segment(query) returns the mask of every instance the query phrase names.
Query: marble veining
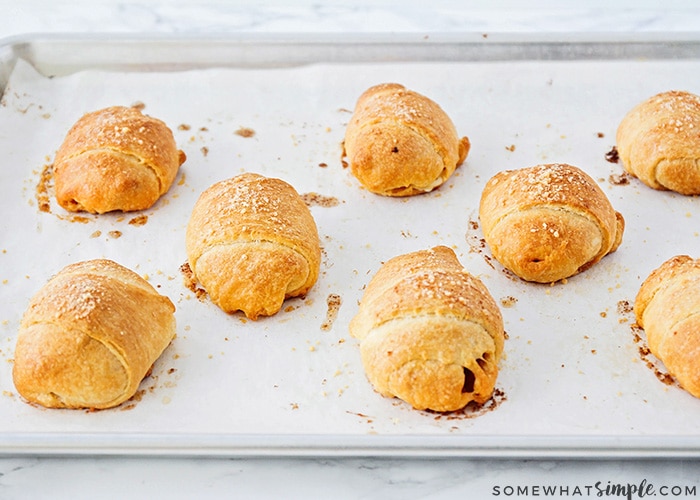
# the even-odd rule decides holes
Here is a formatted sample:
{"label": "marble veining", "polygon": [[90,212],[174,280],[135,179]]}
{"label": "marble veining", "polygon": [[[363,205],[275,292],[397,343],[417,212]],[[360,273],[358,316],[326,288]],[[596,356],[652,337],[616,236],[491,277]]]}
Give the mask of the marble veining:
{"label": "marble veining", "polygon": [[0,460],[0,497],[4,499],[47,498],[51,493],[60,492],[60,498],[85,499],[102,498],[331,498],[340,500],[353,498],[412,499],[488,498],[545,496],[545,491],[554,492],[560,497],[589,498],[620,496],[601,494],[619,487],[649,485],[660,497],[691,498],[700,495],[699,466],[694,461],[584,461],[572,460],[558,461],[437,459],[433,460],[361,458],[341,459],[191,459],[133,458],[65,458],[61,459],[9,458]]}
{"label": "marble veining", "polygon": [[5,1],[5,18],[14,19],[0,30],[2,36],[34,32],[174,33],[285,32],[416,32],[420,33],[479,32],[572,32],[630,32],[695,31],[700,13],[700,5],[690,0],[669,2],[667,8],[659,9],[655,2],[587,2],[580,4],[571,1],[557,2],[528,2],[527,7],[515,1],[442,1],[426,3],[414,0],[402,2],[399,8],[396,2],[314,2],[310,0],[297,0],[286,2],[228,2],[208,1],[192,2],[183,0],[142,2],[102,0],[50,3],[45,0],[24,0],[20,2]]}

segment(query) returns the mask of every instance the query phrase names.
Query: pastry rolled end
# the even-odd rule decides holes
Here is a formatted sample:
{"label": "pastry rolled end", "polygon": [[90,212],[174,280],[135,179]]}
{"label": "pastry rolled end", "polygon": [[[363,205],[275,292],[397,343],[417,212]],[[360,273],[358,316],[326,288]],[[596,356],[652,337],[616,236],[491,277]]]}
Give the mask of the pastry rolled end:
{"label": "pastry rolled end", "polygon": [[387,196],[409,196],[432,191],[444,183],[465,159],[470,149],[469,139],[465,137],[459,138],[453,123],[440,106],[430,99],[401,85],[392,83],[373,86],[364,92],[357,101],[355,110],[346,130],[344,148],[352,173],[369,192]]}
{"label": "pastry rolled end", "polygon": [[686,195],[700,194],[700,96],[684,91],[666,91],[653,96],[637,105],[628,112],[619,124],[616,139],[617,150],[624,169],[650,187],[659,190],[670,190]]}
{"label": "pastry rolled end", "polygon": [[368,283],[357,314],[350,322],[350,333],[360,340],[360,351],[366,374],[376,391],[383,395],[402,399],[417,409],[428,409],[436,411],[455,411],[471,402],[484,403],[492,397],[504,344],[503,320],[497,305],[482,282],[464,269],[451,249],[441,246],[395,257],[386,262]]}
{"label": "pastry rolled end", "polygon": [[136,211],[149,208],[164,194],[169,190],[181,165],[186,159],[184,152],[178,150],[172,132],[163,121],[144,115],[137,108],[114,106],[85,114],[73,125],[56,154],[54,162],[54,182],[57,202],[66,210],[76,212],[104,213],[112,211]]}
{"label": "pastry rolled end", "polygon": [[81,408],[102,409],[116,406],[134,396],[141,381],[176,334],[175,307],[168,298],[157,293],[151,285],[135,273],[112,261],[100,259],[73,264],[65,268],[45,284],[31,300],[21,322],[14,354],[13,381],[18,391],[27,401],[51,408]]}
{"label": "pastry rolled end", "polygon": [[319,275],[321,250],[317,228],[311,212],[295,189],[283,180],[248,173],[216,183],[204,191],[194,206],[186,232],[186,246],[189,264],[195,277],[207,292],[213,302],[226,312],[242,311],[249,319],[274,315],[280,310],[285,299],[306,295],[315,283]]}
{"label": "pastry rolled end", "polygon": [[479,214],[484,237],[494,257],[505,267],[524,280],[542,283],[551,283],[574,275],[587,269],[618,248],[621,243],[625,224],[623,216],[615,211],[605,194],[593,179],[579,168],[565,164],[546,164],[527,168],[500,172],[488,181],[482,193]]}
{"label": "pastry rolled end", "polygon": [[635,300],[634,309],[637,324],[644,329],[650,351],[663,363],[670,373],[684,389],[694,396],[700,398],[700,313],[700,260],[684,255],[679,255],[668,260],[650,274],[642,284]]}

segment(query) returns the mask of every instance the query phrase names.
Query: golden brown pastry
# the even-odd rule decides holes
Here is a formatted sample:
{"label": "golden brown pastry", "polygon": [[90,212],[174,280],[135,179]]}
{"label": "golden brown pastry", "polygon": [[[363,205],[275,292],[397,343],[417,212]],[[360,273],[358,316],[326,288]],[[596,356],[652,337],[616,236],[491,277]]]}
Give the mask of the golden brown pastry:
{"label": "golden brown pastry", "polygon": [[479,214],[484,237],[494,257],[505,267],[524,280],[543,283],[549,283],[566,278],[585,270],[620,246],[624,229],[624,220],[621,214],[615,211],[604,193],[592,178],[576,167],[564,164],[546,164],[517,170],[509,170],[498,173],[488,181],[482,193]]}
{"label": "golden brown pastry", "polygon": [[399,84],[389,83],[374,86],[365,91],[358,99],[354,113],[347,127],[344,142],[344,148],[352,173],[366,189],[374,193],[389,196],[410,196],[431,191],[445,182],[465,159],[471,146],[467,137],[459,138],[452,122],[446,113],[432,100]]}
{"label": "golden brown pastry", "polygon": [[617,130],[616,145],[619,157],[625,170],[652,188],[660,190],[668,189],[686,195],[700,194],[700,97],[689,92],[677,91],[669,91],[658,94],[635,106],[622,120]]}
{"label": "golden brown pastry", "polygon": [[99,214],[117,210],[134,211],[150,208],[170,188],[185,157],[184,152],[178,150],[172,133],[165,123],[157,119],[144,115],[137,108],[115,106],[88,113],[81,117],[69,131],[54,159],[54,177],[56,197],[59,204],[68,211],[82,211]]}
{"label": "golden brown pastry", "polygon": [[295,189],[283,180],[248,173],[216,183],[203,192],[194,207],[186,232],[186,247],[189,264],[194,275],[217,305],[226,312],[242,311],[251,320],[261,315],[269,316],[278,312],[286,298],[306,295],[317,280],[320,267],[320,243],[317,228],[311,212]]}
{"label": "golden brown pastry", "polygon": [[459,409],[472,401],[483,403],[491,398],[498,373],[498,365],[504,346],[503,320],[499,309],[483,283],[464,269],[451,249],[439,246],[432,249],[413,252],[392,258],[383,265],[367,285],[356,316],[350,321],[350,334],[360,340],[361,357],[368,378],[380,395],[399,397],[417,409],[430,409],[436,411],[451,411]]}
{"label": "golden brown pastry", "polygon": [[696,397],[700,397],[700,261],[683,254],[668,260],[650,274],[642,284],[635,300],[634,309],[637,324],[645,330],[649,349],[662,362],[683,388]]}
{"label": "golden brown pastry", "polygon": [[175,307],[168,298],[159,294],[149,283],[132,271],[110,260],[90,260],[67,266],[44,285],[31,300],[21,322],[14,355],[13,378],[18,392],[30,402],[53,408],[81,408],[102,409],[116,406],[132,397],[145,376],[176,334]]}

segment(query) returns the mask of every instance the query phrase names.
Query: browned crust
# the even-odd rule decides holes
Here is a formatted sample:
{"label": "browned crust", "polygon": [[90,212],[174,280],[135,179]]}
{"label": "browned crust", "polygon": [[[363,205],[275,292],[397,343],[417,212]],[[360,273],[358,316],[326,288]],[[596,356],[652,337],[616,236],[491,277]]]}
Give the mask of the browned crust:
{"label": "browned crust", "polygon": [[177,148],[172,132],[162,120],[144,115],[136,108],[115,106],[84,114],[70,130],[56,154],[54,162],[54,179],[57,202],[66,210],[102,213],[118,210],[133,211],[149,208],[170,188],[181,165],[185,160],[185,154]]}
{"label": "browned crust", "polygon": [[247,173],[216,183],[202,193],[193,209],[186,233],[186,246],[189,264],[194,274],[216,304],[227,312],[242,311],[252,320],[261,315],[269,316],[278,312],[285,298],[305,295],[317,281],[320,267],[320,242],[316,225],[311,212],[295,189],[283,180]]}
{"label": "browned crust", "polygon": [[[414,252],[392,258],[381,267],[366,287],[357,315],[350,321],[350,333],[360,340],[360,348],[365,371],[374,388],[383,395],[399,397],[418,409],[431,409],[437,411],[452,411],[463,407],[471,401],[482,403],[490,398],[494,389],[504,342],[503,320],[497,305],[482,282],[464,269],[451,249],[440,245],[432,249]],[[468,371],[475,379],[466,381]]]}
{"label": "browned crust", "polygon": [[17,390],[27,400],[47,407],[66,408],[107,408],[116,406],[133,396],[146,373],[175,336],[175,307],[168,298],[157,293],[151,285],[135,273],[110,260],[99,259],[69,265],[46,283],[31,300],[21,322],[14,355],[13,378]]}
{"label": "browned crust", "polygon": [[345,134],[344,147],[352,173],[366,189],[374,193],[389,196],[408,196],[431,191],[445,182],[465,159],[471,146],[467,137],[459,138],[453,123],[439,105],[430,99],[399,84],[389,83],[374,86],[366,90],[359,98]]}
{"label": "browned crust", "polygon": [[579,168],[565,164],[545,164],[517,170],[509,170],[498,173],[488,181],[482,193],[479,212],[484,237],[494,257],[502,264],[524,280],[545,283],[567,278],[588,268],[619,247],[624,230],[624,217],[614,210],[607,197],[594,180]]}
{"label": "browned crust", "polygon": [[657,94],[640,103],[628,112],[619,125],[616,138],[616,145],[619,157],[625,170],[637,177],[648,186],[658,190],[671,190],[686,195],[700,194],[700,96],[684,91],[668,91]]}
{"label": "browned crust", "polygon": [[642,284],[635,300],[634,310],[637,324],[645,330],[650,351],[662,362],[683,388],[696,397],[700,396],[700,260],[684,255],[678,255],[666,261],[658,268],[651,272]]}

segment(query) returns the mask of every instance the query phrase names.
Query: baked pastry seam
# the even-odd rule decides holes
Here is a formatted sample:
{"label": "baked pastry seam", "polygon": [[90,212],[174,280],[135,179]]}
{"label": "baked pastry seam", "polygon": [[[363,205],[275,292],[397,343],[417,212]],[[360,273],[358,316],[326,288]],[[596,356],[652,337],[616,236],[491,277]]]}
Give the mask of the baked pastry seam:
{"label": "baked pastry seam", "polygon": [[360,341],[360,353],[367,377],[376,391],[385,396],[398,397],[418,409],[430,409],[436,411],[454,411],[472,402],[483,403],[492,397],[500,358],[504,344],[503,320],[499,309],[483,283],[464,269],[451,248],[439,246],[432,249],[412,252],[394,257],[383,264],[366,286],[357,314],[352,319],[349,326],[351,335]]}

